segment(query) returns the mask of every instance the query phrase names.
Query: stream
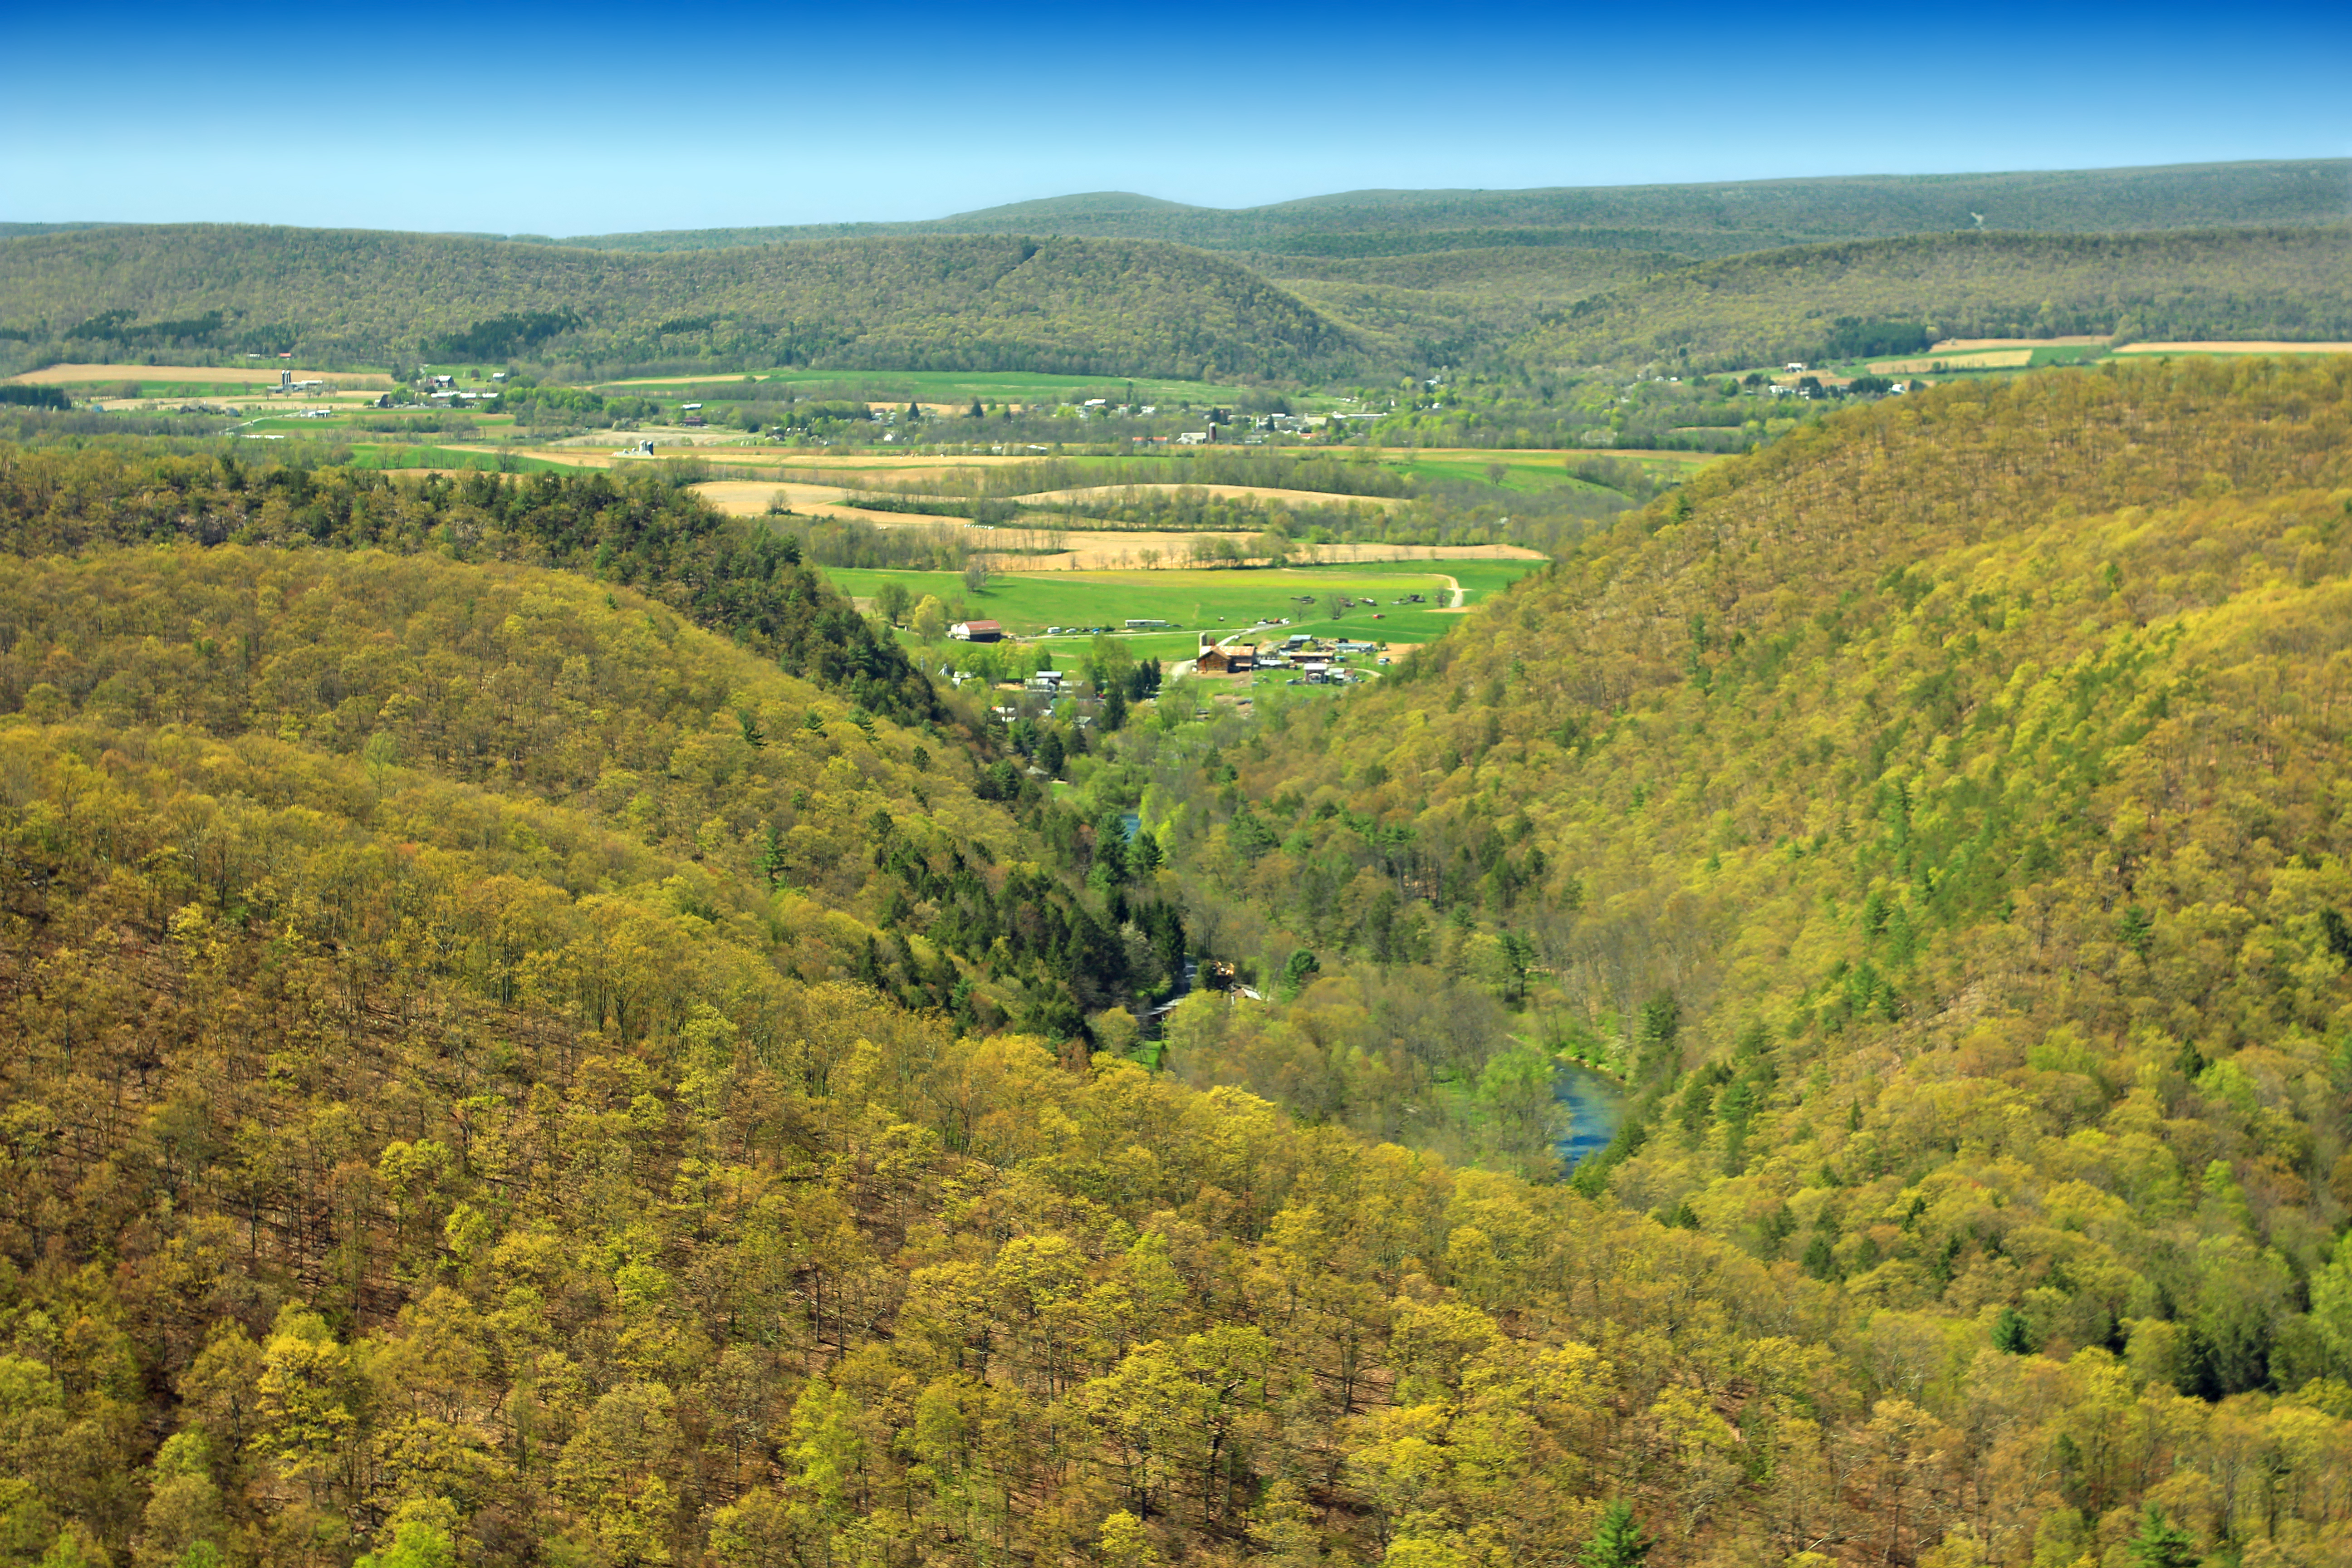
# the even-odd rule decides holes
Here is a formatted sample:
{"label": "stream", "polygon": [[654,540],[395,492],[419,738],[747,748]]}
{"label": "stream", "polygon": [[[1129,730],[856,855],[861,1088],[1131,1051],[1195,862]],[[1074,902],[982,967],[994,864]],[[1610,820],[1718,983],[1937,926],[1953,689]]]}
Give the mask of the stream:
{"label": "stream", "polygon": [[1563,1165],[1572,1169],[1580,1161],[1608,1147],[1623,1117],[1625,1095],[1621,1086],[1599,1072],[1574,1063],[1561,1062],[1554,1079],[1554,1098],[1569,1111],[1570,1128],[1555,1145]]}

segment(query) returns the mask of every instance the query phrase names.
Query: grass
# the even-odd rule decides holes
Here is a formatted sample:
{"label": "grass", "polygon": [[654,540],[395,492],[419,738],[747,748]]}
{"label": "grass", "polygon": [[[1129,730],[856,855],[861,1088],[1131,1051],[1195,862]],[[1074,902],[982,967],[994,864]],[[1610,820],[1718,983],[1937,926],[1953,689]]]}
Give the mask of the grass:
{"label": "grass", "polygon": [[[397,469],[421,468],[515,473],[559,472],[565,473],[590,471],[576,466],[511,454],[467,451],[432,446],[389,444],[357,444],[352,447],[351,466],[357,468]],[[322,424],[326,422],[292,421],[293,424]]]}
{"label": "grass", "polygon": [[[826,574],[845,595],[869,599],[886,582],[900,582],[917,598],[936,595],[945,605],[961,597],[973,617],[997,619],[1016,636],[1042,637],[1050,647],[1080,648],[1087,637],[1043,637],[1047,626],[1076,625],[1121,626],[1128,618],[1157,617],[1175,622],[1174,633],[1139,634],[1127,640],[1140,657],[1189,658],[1202,630],[1223,635],[1246,630],[1261,619],[1294,618],[1288,632],[1335,633],[1366,640],[1418,643],[1441,636],[1460,618],[1434,609],[1446,575],[1457,577],[1475,603],[1543,562],[1436,563],[1439,572],[1416,563],[1302,567],[1281,570],[1059,573],[998,576],[979,595],[966,593],[960,574],[827,568]],[[1319,608],[1295,602],[1301,595],[1328,593],[1382,601],[1377,610],[1357,608],[1332,621]],[[1408,592],[1423,593],[1428,606],[1394,606],[1390,601]]]}
{"label": "grass", "polygon": [[1545,449],[1439,450],[1419,451],[1391,448],[1383,452],[1378,459],[1383,466],[1419,478],[1444,479],[1490,484],[1488,469],[1498,463],[1507,470],[1499,489],[1521,492],[1538,491],[1564,487],[1598,490],[1603,488],[1575,478],[1570,470],[1594,457],[1686,475],[1719,458],[1720,455],[1623,449],[1602,452]]}

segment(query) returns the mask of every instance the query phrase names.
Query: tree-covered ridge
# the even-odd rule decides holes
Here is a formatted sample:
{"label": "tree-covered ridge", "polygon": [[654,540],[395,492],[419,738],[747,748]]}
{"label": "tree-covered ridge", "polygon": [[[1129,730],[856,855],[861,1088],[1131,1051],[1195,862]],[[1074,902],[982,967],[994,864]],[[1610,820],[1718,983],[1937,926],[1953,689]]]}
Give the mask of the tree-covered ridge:
{"label": "tree-covered ridge", "polygon": [[[2352,1396],[2339,1388],[2205,1406],[2090,1348],[2064,1361],[2017,1357],[2000,1325],[1859,1309],[1833,1285],[1609,1205],[1294,1125],[1245,1094],[1193,1092],[1108,1059],[1074,1073],[1030,1038],[963,1039],[853,984],[802,980],[740,881],[530,799],[262,733],[223,739],[82,715],[0,720],[0,1006],[9,1023],[0,1217],[0,1542],[16,1561],[148,1563],[714,1563],[1358,1561],[1457,1564],[1660,1563],[1889,1554],[1943,1564],[2130,1558],[2135,1533],[2323,1562],[2343,1539]],[[496,571],[399,562],[397,571],[488,578]]]}
{"label": "tree-covered ridge", "polygon": [[651,606],[557,574],[371,554],[293,553],[228,545],[209,552],[97,552],[81,564],[0,563],[0,705],[56,720],[74,715],[119,728],[181,727],[217,739],[263,735],[365,763],[378,775],[410,767],[495,793],[584,814],[726,881],[782,899],[777,919],[806,941],[797,971],[813,979],[854,974],[919,1005],[953,1009],[971,1026],[1000,1026],[1010,1014],[1061,1021],[1076,988],[1092,1011],[1132,1001],[1142,966],[1129,963],[1116,930],[1092,941],[1118,962],[1073,951],[1068,931],[1082,916],[1054,879],[1024,868],[1040,854],[960,749],[939,735],[878,721]]}
{"label": "tree-covered ridge", "polygon": [[2352,334],[2352,231],[2340,224],[2111,235],[1945,234],[1810,247],[1726,258],[1580,300],[1520,342],[1517,352],[1538,363],[1572,364],[1655,360],[1708,369],[1821,358],[1838,318],[1924,321],[1935,337],[2105,335],[2158,341],[2340,341]]}
{"label": "tree-covered ridge", "polygon": [[1705,184],[1498,191],[1380,190],[1333,194],[1228,212],[1121,193],[1076,194],[916,222],[666,232],[581,237],[567,244],[637,250],[670,250],[882,233],[1045,233],[1158,238],[1227,250],[1295,250],[1308,255],[1371,256],[1436,247],[1529,243],[1527,234],[1585,248],[1673,250],[1694,256],[1717,256],[1802,244],[1986,227],[1998,231],[2087,232],[2341,222],[2347,165],[2343,160],[2320,159],[2075,171],[2042,171],[1923,176],[1848,176]]}
{"label": "tree-covered ridge", "polygon": [[719,512],[693,492],[655,475],[539,474],[515,479],[484,473],[398,478],[362,468],[244,465],[234,457],[188,458],[89,449],[0,447],[0,551],[26,557],[112,544],[192,542],[445,552],[458,560],[507,561],[562,568],[635,589],[868,709],[912,723],[943,718],[936,693],[895,641],[879,635],[800,559],[793,542]]}
{"label": "tree-covered ridge", "polygon": [[[944,237],[824,241],[654,256],[429,235],[212,225],[112,227],[0,240],[0,321],[79,353],[100,353],[106,335],[145,331],[141,346],[243,347],[257,333],[310,356],[498,360],[520,354],[590,366],[714,354],[731,361],[877,369],[957,369],[1193,377],[1289,376],[1329,372],[1358,356],[1349,334],[1264,278],[1219,257],[1150,240]],[[185,329],[156,339],[156,322]]]}
{"label": "tree-covered ridge", "polygon": [[[1636,1103],[1615,1148],[1578,1173],[1579,1184],[1842,1283],[1849,1301],[1954,1320],[2013,1313],[2021,1344],[2112,1347],[2141,1378],[2209,1397],[2352,1374],[2352,1254],[2331,1263],[2352,1196],[2352,854],[2341,803],[2352,644],[2352,363],[2077,374],[1931,395],[1849,414],[1759,456],[1716,468],[1514,589],[1380,689],[1160,784],[1176,861],[1270,913],[1267,952],[1319,951],[1325,974],[1301,1005],[1347,1000],[1346,962],[1486,977],[1500,996],[1533,994],[1526,1026],[1627,1077]],[[1316,1056],[1295,1024],[1284,1047],[1324,1096],[1378,1100],[1387,1080]]]}

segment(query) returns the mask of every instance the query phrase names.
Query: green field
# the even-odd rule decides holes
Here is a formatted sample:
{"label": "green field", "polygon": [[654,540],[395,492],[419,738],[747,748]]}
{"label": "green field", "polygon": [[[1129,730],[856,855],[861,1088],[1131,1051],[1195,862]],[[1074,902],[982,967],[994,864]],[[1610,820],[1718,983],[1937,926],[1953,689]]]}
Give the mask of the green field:
{"label": "green field", "polygon": [[[421,468],[519,473],[555,472],[571,473],[583,472],[583,468],[541,458],[511,454],[458,450],[443,447],[363,443],[352,446],[351,466],[367,468]],[[294,422],[323,425],[327,422]]]}
{"label": "green field", "polygon": [[1709,463],[1721,460],[1719,455],[1624,449],[1612,451],[1498,449],[1491,452],[1465,452],[1451,449],[1423,457],[1403,449],[1390,448],[1380,459],[1381,466],[1416,477],[1491,484],[1488,468],[1497,463],[1507,470],[1499,488],[1522,492],[1547,490],[1567,486],[1596,492],[1605,489],[1574,477],[1570,470],[1591,458],[1600,457],[1685,477]]}
{"label": "green field", "polygon": [[[1473,603],[1543,564],[1542,561],[1340,565],[1259,571],[1173,571],[999,574],[977,595],[965,591],[960,574],[827,568],[825,574],[844,594],[868,600],[885,582],[899,581],[918,598],[932,594],[947,605],[961,596],[975,617],[999,619],[1012,634],[1076,649],[1089,640],[1087,636],[1045,637],[1049,626],[1121,626],[1129,618],[1157,617],[1176,623],[1173,632],[1136,635],[1128,640],[1139,657],[1190,658],[1202,631],[1223,635],[1248,628],[1262,620],[1291,617],[1285,633],[1339,634],[1367,640],[1414,643],[1433,640],[1459,620],[1434,608],[1446,574],[1456,578]],[[1381,601],[1378,608],[1348,610],[1336,622],[1297,598],[1328,593]],[[1423,593],[1430,605],[1395,607],[1391,601],[1410,591]]]}
{"label": "green field", "polygon": [[[1082,401],[1089,397],[1126,398],[1130,388],[1136,401],[1204,404],[1234,403],[1243,395],[1241,387],[1193,382],[1008,372],[807,371],[770,371],[751,378],[767,385],[851,389],[872,395],[934,403],[967,403],[975,396],[986,402],[1038,402],[1046,399]],[[714,375],[688,380],[677,377],[646,378],[600,384],[600,390],[627,389],[658,395],[742,381],[742,376]]]}

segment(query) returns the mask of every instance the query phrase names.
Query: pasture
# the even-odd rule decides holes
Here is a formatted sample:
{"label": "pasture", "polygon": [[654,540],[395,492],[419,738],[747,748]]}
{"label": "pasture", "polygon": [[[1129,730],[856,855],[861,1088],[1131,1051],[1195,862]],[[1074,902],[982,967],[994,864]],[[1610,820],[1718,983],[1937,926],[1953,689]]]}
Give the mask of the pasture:
{"label": "pasture", "polygon": [[2212,342],[2158,342],[2129,343],[2113,350],[2118,355],[2168,354],[2265,355],[2281,354],[2333,354],[2352,353],[2352,342],[2216,341]]}
{"label": "pasture", "polygon": [[1375,461],[1417,478],[1442,479],[1491,484],[1490,468],[1499,464],[1505,471],[1499,489],[1528,493],[1567,487],[1589,489],[1601,489],[1573,476],[1570,470],[1587,460],[1600,458],[1637,465],[1652,472],[1686,478],[1711,463],[1722,460],[1721,455],[1637,449],[1376,448]]}
{"label": "pasture", "polygon": [[[1262,620],[1291,619],[1284,633],[1301,632],[1403,643],[1432,641],[1458,621],[1458,616],[1437,608],[1442,592],[1459,583],[1475,602],[1545,563],[1532,558],[1423,566],[1352,564],[1243,571],[1068,572],[994,575],[982,591],[971,592],[959,574],[826,568],[824,574],[845,594],[868,604],[885,583],[899,582],[917,601],[932,595],[948,606],[961,599],[971,617],[998,620],[1013,635],[1076,652],[1092,634],[1045,635],[1051,626],[1122,626],[1129,618],[1156,617],[1174,623],[1170,632],[1132,634],[1126,638],[1139,656],[1188,658],[1203,631],[1221,637],[1247,630]],[[1322,601],[1330,595],[1380,603],[1328,616]],[[1415,592],[1424,596],[1424,605],[1397,605],[1396,598]]]}

